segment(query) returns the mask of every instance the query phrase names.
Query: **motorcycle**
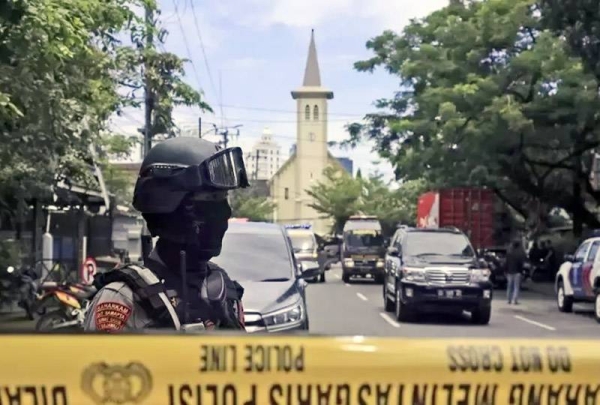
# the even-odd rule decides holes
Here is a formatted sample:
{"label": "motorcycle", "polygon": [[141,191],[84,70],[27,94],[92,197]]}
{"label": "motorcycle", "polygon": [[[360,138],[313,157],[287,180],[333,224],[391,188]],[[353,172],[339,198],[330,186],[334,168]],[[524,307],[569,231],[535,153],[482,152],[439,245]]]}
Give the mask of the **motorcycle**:
{"label": "motorcycle", "polygon": [[80,329],[83,325],[86,314],[91,304],[92,299],[97,291],[95,287],[81,284],[62,284],[51,290],[46,292],[40,302],[39,308],[44,308],[57,307],[53,311],[45,313],[37,322],[36,327],[36,331],[54,331],[58,329],[66,329],[71,328]]}

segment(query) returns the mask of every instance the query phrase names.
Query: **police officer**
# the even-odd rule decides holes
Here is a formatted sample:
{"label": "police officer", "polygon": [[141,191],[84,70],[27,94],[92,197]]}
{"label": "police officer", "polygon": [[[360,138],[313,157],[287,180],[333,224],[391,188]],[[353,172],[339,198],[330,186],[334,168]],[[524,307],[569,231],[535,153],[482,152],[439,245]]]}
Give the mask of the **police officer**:
{"label": "police officer", "polygon": [[134,191],[133,206],[142,213],[151,235],[158,237],[156,245],[143,265],[130,264],[96,276],[93,283],[99,290],[86,317],[84,330],[113,332],[151,328],[168,328],[180,330],[201,329],[245,329],[241,300],[244,288],[228,277],[227,273],[209,260],[220,254],[222,239],[227,229],[231,211],[227,199],[228,191],[249,186],[241,149],[237,147],[224,149],[206,140],[188,137],[167,139],[153,147],[143,161]]}

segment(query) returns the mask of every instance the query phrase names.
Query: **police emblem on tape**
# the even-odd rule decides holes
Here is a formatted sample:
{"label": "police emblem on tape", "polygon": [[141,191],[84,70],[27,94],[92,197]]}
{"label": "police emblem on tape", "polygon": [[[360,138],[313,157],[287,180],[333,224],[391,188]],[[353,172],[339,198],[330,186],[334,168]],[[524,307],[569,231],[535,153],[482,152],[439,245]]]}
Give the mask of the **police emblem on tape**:
{"label": "police emblem on tape", "polygon": [[136,362],[132,362],[126,365],[111,365],[103,362],[92,364],[83,371],[81,382],[81,389],[96,405],[114,404],[129,405],[142,403],[148,397],[152,390],[153,386],[153,382],[151,373],[143,364]]}

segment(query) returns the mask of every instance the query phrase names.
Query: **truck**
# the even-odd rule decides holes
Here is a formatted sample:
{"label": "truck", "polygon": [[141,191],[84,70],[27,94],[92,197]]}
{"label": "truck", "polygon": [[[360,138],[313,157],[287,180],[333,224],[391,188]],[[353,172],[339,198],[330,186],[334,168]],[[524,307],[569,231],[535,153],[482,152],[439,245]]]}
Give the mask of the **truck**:
{"label": "truck", "polygon": [[489,264],[492,271],[492,281],[494,285],[504,284],[504,266],[507,247],[513,234],[511,216],[506,206],[500,201],[492,190],[484,188],[449,188],[430,191],[421,195],[418,200],[417,213],[417,228],[455,228],[465,233],[469,238],[473,246],[478,252]]}
{"label": "truck", "polygon": [[462,231],[470,238],[471,242],[476,249],[486,249],[506,244],[510,241],[511,228],[509,223],[509,213],[502,203],[498,199],[493,191],[485,188],[450,188],[426,192],[419,197],[417,211],[417,227],[424,228],[454,227]]}
{"label": "truck", "polygon": [[362,278],[372,277],[376,283],[383,283],[384,277],[385,244],[381,224],[376,216],[355,215],[350,217],[344,226],[340,253],[342,265],[342,280],[348,284],[352,276],[358,276]]}

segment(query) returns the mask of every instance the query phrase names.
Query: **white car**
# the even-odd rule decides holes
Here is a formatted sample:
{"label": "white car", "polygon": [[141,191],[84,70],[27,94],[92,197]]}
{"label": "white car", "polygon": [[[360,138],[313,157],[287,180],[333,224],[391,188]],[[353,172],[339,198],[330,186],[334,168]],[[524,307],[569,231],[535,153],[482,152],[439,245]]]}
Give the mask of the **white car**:
{"label": "white car", "polygon": [[555,287],[558,309],[562,312],[572,312],[573,303],[578,302],[594,302],[595,306],[594,311],[595,320],[600,323],[600,254],[598,254],[600,247],[600,237],[594,237],[585,240],[578,248],[574,255],[567,255],[556,276]]}

